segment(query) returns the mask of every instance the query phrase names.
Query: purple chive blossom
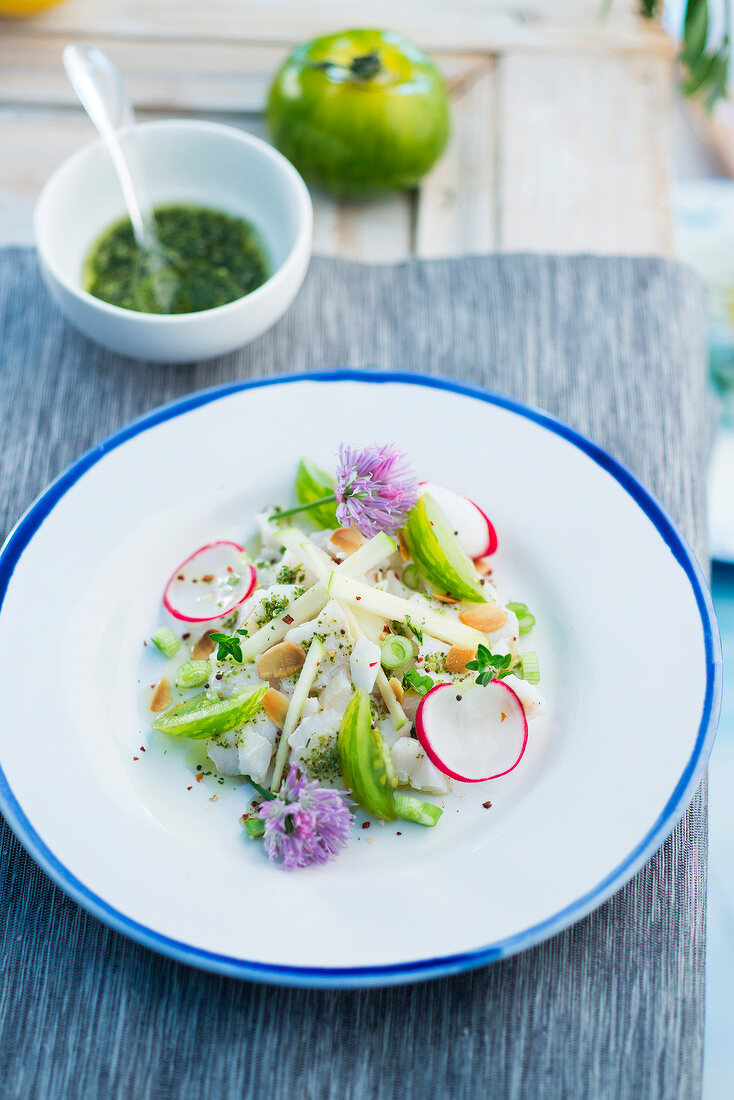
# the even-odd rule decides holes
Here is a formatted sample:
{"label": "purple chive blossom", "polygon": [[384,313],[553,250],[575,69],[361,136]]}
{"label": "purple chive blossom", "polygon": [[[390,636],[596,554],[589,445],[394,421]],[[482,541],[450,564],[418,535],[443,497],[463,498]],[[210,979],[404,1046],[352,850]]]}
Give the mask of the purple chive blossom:
{"label": "purple chive blossom", "polygon": [[365,537],[373,537],[382,531],[393,532],[401,526],[406,515],[415,504],[418,496],[417,480],[404,453],[390,443],[381,447],[373,443],[361,449],[342,444],[339,451],[335,496],[337,503],[337,518],[342,526],[355,526]]}
{"label": "purple chive blossom", "polygon": [[314,863],[324,863],[337,855],[339,848],[347,843],[353,821],[344,792],[322,787],[299,774],[297,767],[293,765],[277,796],[261,804],[258,813],[265,822],[264,844],[266,853],[271,860],[281,859],[285,870],[302,868]]}

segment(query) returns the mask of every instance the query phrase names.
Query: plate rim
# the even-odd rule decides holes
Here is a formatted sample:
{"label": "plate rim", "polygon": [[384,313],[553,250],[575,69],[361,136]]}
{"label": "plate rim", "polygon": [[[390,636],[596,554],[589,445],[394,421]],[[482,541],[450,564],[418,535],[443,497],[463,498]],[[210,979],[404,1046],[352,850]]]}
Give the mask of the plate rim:
{"label": "plate rim", "polygon": [[630,853],[592,889],[540,923],[470,952],[379,966],[345,967],[302,967],[260,962],[220,954],[178,941],[130,918],[97,895],[66,868],[36,832],[16,798],[0,762],[0,809],[20,843],[57,886],[90,914],[127,937],[177,961],[227,976],[292,987],[349,988],[392,985],[446,976],[477,968],[534,946],[576,923],[627,883],[670,834],[687,807],[706,764],[718,724],[722,691],[722,658],[720,637],[709,588],[694,553],[664,508],[631,471],[587,436],[537,407],[481,387],[442,376],[380,369],[336,368],[283,376],[273,375],[215,385],[163,404],[131,421],[82,454],[40,494],[11,529],[0,552],[0,615],[12,575],[30,541],[65,494],[98,461],[136,435],[202,406],[246,390],[302,382],[330,383],[409,384],[456,393],[517,414],[571,443],[617,481],[649,519],[685,573],[693,591],[701,619],[706,660],[706,686],[700,724],[690,758],[659,817]]}

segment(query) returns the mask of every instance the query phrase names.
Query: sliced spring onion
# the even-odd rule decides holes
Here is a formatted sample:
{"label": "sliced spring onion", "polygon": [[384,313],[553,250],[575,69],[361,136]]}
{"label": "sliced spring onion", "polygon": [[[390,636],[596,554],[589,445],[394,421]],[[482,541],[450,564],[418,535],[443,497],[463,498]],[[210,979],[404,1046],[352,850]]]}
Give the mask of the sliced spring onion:
{"label": "sliced spring onion", "polygon": [[538,657],[534,651],[526,651],[520,655],[521,676],[529,683],[536,684],[540,682],[540,674]]}
{"label": "sliced spring onion", "polygon": [[391,671],[397,670],[413,658],[413,648],[411,643],[405,638],[399,635],[390,635],[382,644],[380,652],[381,663],[383,667]]}
{"label": "sliced spring onion", "polygon": [[420,583],[420,574],[415,564],[411,563],[405,567],[402,576],[402,583],[407,587],[413,590],[418,590]]}
{"label": "sliced spring onion", "polygon": [[154,644],[165,656],[170,658],[176,654],[180,647],[180,641],[176,634],[169,628],[161,627],[152,634],[151,640]]}
{"label": "sliced spring onion", "polygon": [[399,818],[421,825],[430,827],[436,824],[442,814],[442,808],[428,802],[423,802],[411,796],[402,794],[396,794],[394,800],[394,807]]}
{"label": "sliced spring onion", "polygon": [[244,824],[250,839],[257,839],[263,836],[265,829],[265,822],[262,818],[256,817],[245,819]]}
{"label": "sliced spring onion", "polygon": [[534,615],[528,609],[524,603],[514,602],[506,605],[508,609],[514,612],[518,618],[519,632],[522,635],[528,633],[536,623]]}
{"label": "sliced spring onion", "polygon": [[211,667],[208,661],[187,661],[177,668],[176,679],[176,685],[180,688],[190,688],[202,685],[208,680],[211,673]]}

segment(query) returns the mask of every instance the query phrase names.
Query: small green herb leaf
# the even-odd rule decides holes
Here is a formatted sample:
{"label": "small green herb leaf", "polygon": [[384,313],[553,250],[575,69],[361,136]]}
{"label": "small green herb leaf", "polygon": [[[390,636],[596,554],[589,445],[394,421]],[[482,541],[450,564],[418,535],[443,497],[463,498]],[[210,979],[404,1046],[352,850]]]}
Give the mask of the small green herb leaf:
{"label": "small green herb leaf", "polygon": [[492,655],[487,647],[481,644],[477,648],[477,656],[472,662],[467,662],[466,669],[477,672],[476,683],[485,687],[492,679],[502,679],[510,670],[512,663],[512,658],[511,654],[501,655]]}
{"label": "small green herb leaf", "polygon": [[238,631],[237,634],[231,636],[221,633],[211,633],[210,638],[217,643],[217,660],[222,661],[230,657],[238,663],[242,663],[243,658],[240,638],[236,635],[242,632]]}
{"label": "small green herb leaf", "polygon": [[408,670],[403,677],[403,686],[408,690],[412,690],[423,696],[435,686],[433,680],[428,676],[420,674],[415,668]]}
{"label": "small green herb leaf", "polygon": [[410,616],[406,614],[405,618],[407,627],[416,639],[419,645],[423,646],[423,631],[413,625]]}

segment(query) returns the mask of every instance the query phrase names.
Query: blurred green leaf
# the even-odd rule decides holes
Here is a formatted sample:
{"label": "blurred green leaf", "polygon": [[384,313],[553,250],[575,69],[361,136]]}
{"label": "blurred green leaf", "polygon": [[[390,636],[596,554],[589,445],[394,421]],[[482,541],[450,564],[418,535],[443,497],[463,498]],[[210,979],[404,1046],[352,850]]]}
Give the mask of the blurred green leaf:
{"label": "blurred green leaf", "polygon": [[[686,0],[683,30],[679,59],[684,71],[681,87],[683,94],[690,97],[697,96],[701,98],[707,111],[711,111],[718,99],[727,97],[728,92],[728,76],[730,55],[729,42],[729,30],[731,14],[728,0],[724,2],[726,29],[721,43],[707,51],[709,28],[709,0]],[[663,0],[639,0],[641,13],[648,18],[653,18],[662,14]],[[605,2],[603,10],[608,10],[609,4]]]}
{"label": "blurred green leaf", "polygon": [[685,14],[683,39],[680,57],[683,63],[692,69],[698,64],[704,54],[708,35],[708,5],[707,0],[688,0]]}

